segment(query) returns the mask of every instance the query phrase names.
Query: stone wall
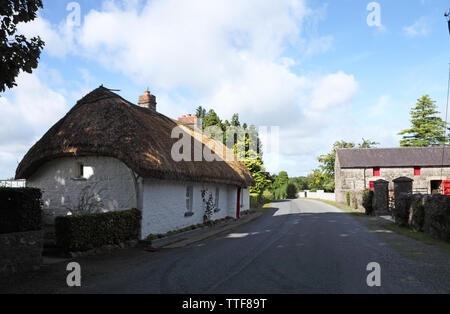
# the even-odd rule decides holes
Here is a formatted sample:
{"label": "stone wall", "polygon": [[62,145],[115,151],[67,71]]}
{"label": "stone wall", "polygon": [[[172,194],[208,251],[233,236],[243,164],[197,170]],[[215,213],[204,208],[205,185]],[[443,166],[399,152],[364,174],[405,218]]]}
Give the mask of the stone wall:
{"label": "stone wall", "polygon": [[389,190],[392,191],[394,190],[393,180],[400,177],[407,177],[413,179],[413,193],[431,194],[431,181],[435,181],[450,180],[450,167],[444,167],[441,175],[441,168],[437,167],[436,168],[424,167],[421,170],[421,176],[414,176],[414,167],[392,168],[380,168],[381,174],[378,178],[373,176],[373,168],[363,168],[341,169],[338,158],[336,158],[335,173],[336,195],[336,200],[341,203],[346,203],[345,196],[347,192],[361,192],[370,187],[370,181],[374,182],[381,179],[385,180],[389,182]]}
{"label": "stone wall", "polygon": [[43,231],[31,231],[29,232],[14,233],[4,234],[0,234],[0,277],[9,276],[16,273],[35,270],[39,269],[42,262],[43,238]]}

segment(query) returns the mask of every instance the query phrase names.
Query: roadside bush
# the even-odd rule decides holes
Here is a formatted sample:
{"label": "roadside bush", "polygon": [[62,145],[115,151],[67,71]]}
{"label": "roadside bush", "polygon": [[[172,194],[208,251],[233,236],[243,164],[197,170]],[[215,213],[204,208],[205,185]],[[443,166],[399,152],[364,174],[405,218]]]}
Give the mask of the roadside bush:
{"label": "roadside bush", "polygon": [[421,195],[415,195],[415,197],[413,201],[412,202],[410,213],[411,217],[410,218],[410,227],[415,231],[419,231],[417,232],[423,231],[423,229],[425,218],[425,211],[423,201],[423,196]]}
{"label": "roadside bush", "polygon": [[362,198],[362,203],[365,210],[366,215],[373,215],[374,213],[374,209],[373,205],[374,201],[374,191],[368,189],[364,191]]}
{"label": "roadside bush", "polygon": [[392,212],[395,219],[395,222],[398,226],[403,227],[409,227],[409,223],[410,209],[412,201],[412,198],[410,194],[402,193],[401,193],[396,200],[395,208],[394,208]]}
{"label": "roadside bush", "polygon": [[265,201],[265,203],[269,203],[273,201],[273,194],[272,192],[268,190],[264,190],[262,195]]}
{"label": "roadside bush", "polygon": [[293,184],[288,184],[286,191],[287,197],[289,199],[296,199],[297,197],[297,189],[295,185]]}
{"label": "roadside bush", "polygon": [[42,195],[40,189],[28,188],[0,188],[0,234],[8,233],[34,231],[42,229],[42,204],[41,199]]}
{"label": "roadside bush", "polygon": [[69,216],[60,216],[55,219],[55,230],[56,242],[59,247],[66,251],[83,251],[107,245],[119,244],[129,240],[134,240],[138,239],[140,235],[141,213],[138,209],[102,213],[84,214]]}
{"label": "roadside bush", "polygon": [[346,194],[346,198],[347,206],[350,206],[351,205],[351,201],[350,194],[348,191]]}
{"label": "roadside bush", "polygon": [[433,237],[439,239],[450,242],[450,196],[444,195],[434,195],[427,197],[424,206],[425,215],[424,220],[424,231],[429,234]]}
{"label": "roadside bush", "polygon": [[354,209],[358,209],[358,200],[356,194],[354,194],[352,198],[352,204]]}
{"label": "roadside bush", "polygon": [[250,207],[251,209],[258,208],[259,206],[259,195],[256,193],[251,193],[250,196]]}

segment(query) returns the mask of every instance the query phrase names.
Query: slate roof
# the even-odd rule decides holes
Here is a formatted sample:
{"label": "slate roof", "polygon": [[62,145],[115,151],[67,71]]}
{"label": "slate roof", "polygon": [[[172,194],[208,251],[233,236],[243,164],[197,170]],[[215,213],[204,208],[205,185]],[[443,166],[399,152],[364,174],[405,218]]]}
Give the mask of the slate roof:
{"label": "slate roof", "polygon": [[339,160],[341,168],[361,168],[384,167],[433,167],[450,166],[450,147],[428,147],[424,148],[387,148],[365,149],[337,149],[337,157]]}

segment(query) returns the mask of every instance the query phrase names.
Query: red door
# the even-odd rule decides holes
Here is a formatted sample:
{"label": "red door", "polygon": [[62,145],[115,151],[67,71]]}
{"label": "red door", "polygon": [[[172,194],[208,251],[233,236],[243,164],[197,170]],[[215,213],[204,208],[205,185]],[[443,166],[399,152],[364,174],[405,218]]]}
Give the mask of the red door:
{"label": "red door", "polygon": [[237,200],[236,217],[238,219],[240,219],[240,205],[241,199],[240,201],[241,188],[238,188],[237,191]]}
{"label": "red door", "polygon": [[442,190],[444,195],[450,195],[450,181],[443,181],[442,184]]}

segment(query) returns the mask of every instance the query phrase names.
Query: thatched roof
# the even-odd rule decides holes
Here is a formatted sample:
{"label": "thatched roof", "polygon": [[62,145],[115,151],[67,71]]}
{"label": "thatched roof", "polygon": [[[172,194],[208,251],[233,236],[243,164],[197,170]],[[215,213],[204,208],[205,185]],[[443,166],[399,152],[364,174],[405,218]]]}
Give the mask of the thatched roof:
{"label": "thatched roof", "polygon": [[[27,179],[44,163],[57,158],[81,156],[104,156],[117,158],[123,162],[136,173],[142,177],[147,178],[230,184],[245,187],[253,185],[254,181],[250,173],[243,163],[236,160],[232,161],[185,161],[177,162],[172,159],[171,155],[172,145],[179,140],[171,138],[172,130],[179,125],[176,121],[156,112],[140,107],[129,102],[104,87],[100,87],[84,97],[31,148],[20,163],[16,171],[16,179]],[[212,142],[204,138],[201,144],[211,147]],[[183,127],[183,131],[193,133],[191,129]],[[228,150],[225,146],[219,143],[222,150]]]}
{"label": "thatched roof", "polygon": [[411,148],[385,148],[363,149],[337,149],[337,155],[341,168],[360,168],[383,167],[433,167],[450,166],[450,147],[413,147]]}

